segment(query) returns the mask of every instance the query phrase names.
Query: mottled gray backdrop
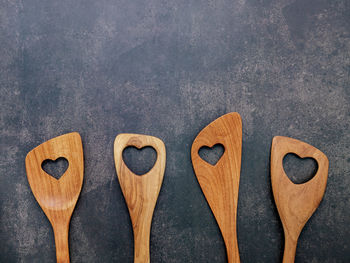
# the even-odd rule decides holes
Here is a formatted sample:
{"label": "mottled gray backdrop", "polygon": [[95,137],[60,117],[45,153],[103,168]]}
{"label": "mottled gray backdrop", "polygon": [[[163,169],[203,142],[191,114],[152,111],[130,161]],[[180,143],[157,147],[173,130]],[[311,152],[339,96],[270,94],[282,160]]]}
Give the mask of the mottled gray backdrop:
{"label": "mottled gray backdrop", "polygon": [[133,239],[129,215],[116,177],[113,159],[113,142],[116,135],[125,132],[148,134],[161,138],[167,146],[167,166],[153,221],[151,235],[151,262],[225,262],[226,258],[222,237],[193,173],[190,157],[190,147],[197,133],[215,118],[232,111],[240,112],[243,122],[243,152],[238,214],[238,237],[241,262],[281,262],[283,243],[282,228],[272,196],[269,172],[269,156],[272,136],[283,135],[303,140],[322,150],[330,159],[329,179],[323,202],[302,232],[297,250],[296,262],[350,262],[350,60],[350,0],[213,0],[207,1],[135,0],[75,0],[46,1],[30,0],[0,0],[0,75],[1,101],[0,262],[55,262],[54,236],[47,219],[32,195],[26,176],[24,161],[27,152],[46,140],[74,130],[81,134],[84,148],[85,172],[83,189],[70,225],[70,253],[72,262],[133,262]]}

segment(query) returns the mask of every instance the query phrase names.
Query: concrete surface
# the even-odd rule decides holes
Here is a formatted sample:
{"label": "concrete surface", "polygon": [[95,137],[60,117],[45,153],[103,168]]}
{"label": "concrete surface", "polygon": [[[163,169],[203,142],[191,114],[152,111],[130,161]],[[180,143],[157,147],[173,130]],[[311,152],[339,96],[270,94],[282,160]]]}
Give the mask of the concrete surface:
{"label": "concrete surface", "polygon": [[84,140],[85,174],[83,190],[70,224],[70,253],[72,262],[133,262],[133,238],[128,212],[116,177],[113,160],[113,142],[116,135],[123,132],[143,133],[157,136],[165,142],[168,154],[166,172],[153,220],[151,239],[151,262],[225,262],[226,258],[223,241],[213,216],[202,194],[193,172],[190,160],[190,146],[197,133],[206,125],[224,113],[235,111],[241,114],[243,121],[243,153],[238,216],[238,239],[242,262],[281,262],[283,246],[283,231],[273,200],[269,176],[269,155],[272,136],[282,135],[300,139],[319,148],[329,157],[330,166],[328,186],[322,203],[302,232],[297,250],[296,262],[350,262],[350,86],[350,0],[262,0],[174,1],[154,0],[144,1],[80,0],[74,1],[0,0],[0,69],[1,105],[0,262],[55,262],[53,233],[47,219],[32,195],[26,176],[24,162],[27,152],[46,140],[71,131],[78,131]]}

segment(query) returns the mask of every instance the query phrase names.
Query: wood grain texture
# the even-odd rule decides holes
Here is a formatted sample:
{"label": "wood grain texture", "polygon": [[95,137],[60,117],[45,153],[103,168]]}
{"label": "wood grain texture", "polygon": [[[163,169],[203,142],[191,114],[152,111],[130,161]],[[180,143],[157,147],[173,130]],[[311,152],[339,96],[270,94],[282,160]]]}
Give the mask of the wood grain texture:
{"label": "wood grain texture", "polygon": [[[315,211],[319,205],[323,197],[326,187],[328,175],[328,169],[329,163],[326,155],[316,148],[308,144],[298,140],[286,137],[277,136],[273,138],[271,152],[271,180],[273,193],[275,201],[283,226],[285,238],[285,244],[283,262],[288,263],[294,262],[298,238],[304,226]],[[310,157],[315,159],[318,164],[318,168],[317,172],[313,178],[307,182],[302,184],[294,184],[287,176],[283,168],[283,157],[289,153],[293,153],[302,158]]]}
{"label": "wood grain texture", "polygon": [[[114,145],[114,153],[116,170],[120,185],[127,204],[132,223],[134,236],[134,263],[143,263],[150,262],[150,253],[149,248],[151,224],[154,210],[162,183],[164,175],[166,159],[166,151],[164,143],[159,139],[152,136],[133,134],[121,134],[116,137]],[[153,147],[157,153],[157,159],[152,169],[143,175],[137,175],[130,170],[125,163],[122,156],[123,150],[129,146],[133,146],[139,149],[148,146]]]}
{"label": "wood grain texture", "polygon": [[[79,134],[74,132],[54,138],[38,146],[28,153],[25,160],[27,176],[29,184],[36,199],[42,209],[48,218],[54,230],[57,262],[61,263],[70,261],[69,256],[68,235],[70,219],[77,201],[80,194],[83,182],[83,151],[81,138]],[[47,159],[55,160],[60,157],[64,157],[68,160],[69,166],[59,180],[46,173],[41,167],[43,161]]]}
{"label": "wood grain texture", "polygon": [[[240,176],[241,160],[242,138],[242,124],[240,115],[237,113],[230,113],[220,117],[211,123],[201,131],[195,139],[192,146],[191,155],[193,165],[196,176],[203,192],[220,228],[226,247],[227,255],[229,263],[240,262],[236,230],[236,219]],[[218,162],[213,166],[202,159],[198,153],[199,149],[203,146],[212,147],[219,143],[223,145],[225,150]]]}

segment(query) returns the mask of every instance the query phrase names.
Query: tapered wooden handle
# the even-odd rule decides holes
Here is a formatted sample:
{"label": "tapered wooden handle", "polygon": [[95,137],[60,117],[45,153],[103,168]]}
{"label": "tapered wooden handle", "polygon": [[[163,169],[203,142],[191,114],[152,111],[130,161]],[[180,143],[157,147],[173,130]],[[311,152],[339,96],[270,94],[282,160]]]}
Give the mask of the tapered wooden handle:
{"label": "tapered wooden handle", "polygon": [[297,240],[295,240],[292,238],[287,234],[285,234],[285,240],[283,258],[283,263],[292,263],[295,261],[295,257],[297,245]]}
{"label": "tapered wooden handle", "polygon": [[[326,187],[328,175],[328,169],[329,163],[326,155],[316,148],[304,142],[288,137],[277,136],[273,138],[271,152],[271,181],[274,198],[283,226],[285,238],[284,263],[292,263],[294,260],[298,239],[303,227],[318,207],[323,197]],[[311,158],[315,159],[318,165],[318,170],[314,177],[306,183],[300,184],[294,184],[287,176],[283,168],[283,157],[289,153],[293,153],[302,158]]]}
{"label": "tapered wooden handle", "polygon": [[55,239],[56,253],[57,263],[68,263],[70,262],[69,253],[68,236],[69,230],[69,221],[66,222],[68,223],[59,224],[55,224],[53,228],[54,232]]}
{"label": "tapered wooden handle", "polygon": [[[192,145],[191,154],[192,162],[195,173],[204,195],[215,217],[221,231],[225,244],[229,263],[236,263],[240,262],[236,228],[236,223],[238,196],[240,176],[242,139],[242,124],[240,115],[237,113],[228,113],[215,120],[203,129],[196,137]],[[215,166],[208,163],[201,158],[198,153],[199,149],[203,146],[211,147],[217,144],[222,144],[225,149],[223,154]]]}
{"label": "tapered wooden handle", "polygon": [[[164,176],[166,157],[166,152],[164,143],[156,137],[136,134],[121,134],[116,137],[114,145],[114,153],[117,176],[124,196],[127,204],[132,223],[134,235],[134,263],[145,263],[150,261],[149,242],[152,217]],[[123,150],[129,146],[133,146],[140,149],[147,146],[153,147],[157,153],[157,159],[152,169],[144,175],[137,175],[130,170],[124,162],[122,155]]]}

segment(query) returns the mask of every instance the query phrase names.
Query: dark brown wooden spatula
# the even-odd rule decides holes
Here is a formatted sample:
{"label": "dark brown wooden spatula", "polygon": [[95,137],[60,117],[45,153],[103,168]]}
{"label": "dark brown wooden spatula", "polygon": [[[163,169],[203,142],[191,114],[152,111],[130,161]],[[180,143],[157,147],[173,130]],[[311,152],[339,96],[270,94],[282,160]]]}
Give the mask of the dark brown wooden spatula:
{"label": "dark brown wooden spatula", "polygon": [[[49,220],[54,230],[57,262],[61,263],[65,263],[69,262],[69,251],[68,240],[69,222],[81,190],[83,181],[83,151],[81,138],[78,133],[69,133],[50,140],[38,146],[29,152],[25,160],[27,176],[31,189],[37,201]],[[65,157],[68,161],[69,165],[67,170],[58,180],[45,172],[42,168],[42,164],[46,159],[55,160],[61,157]]]}
{"label": "dark brown wooden spatula", "polygon": [[[275,201],[283,226],[285,238],[285,245],[284,250],[283,263],[290,263],[294,262],[298,238],[304,226],[309,219],[318,207],[323,197],[326,187],[328,175],[328,169],[329,163],[326,155],[316,148],[308,144],[298,140],[286,137],[278,136],[273,138],[271,152],[271,180],[273,193]],[[301,184],[294,184],[287,176],[283,168],[283,157],[289,153],[293,153],[297,155],[301,158],[305,158],[309,157],[315,159],[318,165],[318,170],[315,176],[308,182]]]}
{"label": "dark brown wooden spatula", "polygon": [[[196,176],[207,201],[215,217],[221,231],[226,247],[227,255],[229,263],[235,263],[240,262],[239,254],[236,231],[236,221],[238,197],[241,162],[242,134],[242,127],[241,118],[238,113],[230,113],[220,117],[211,123],[201,131],[195,139],[193,143],[191,152],[192,162]],[[214,166],[205,161],[199,156],[198,152],[202,146],[212,147],[217,144],[224,145],[224,152],[220,159]]]}

